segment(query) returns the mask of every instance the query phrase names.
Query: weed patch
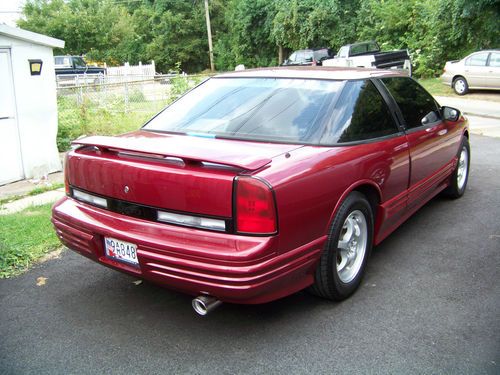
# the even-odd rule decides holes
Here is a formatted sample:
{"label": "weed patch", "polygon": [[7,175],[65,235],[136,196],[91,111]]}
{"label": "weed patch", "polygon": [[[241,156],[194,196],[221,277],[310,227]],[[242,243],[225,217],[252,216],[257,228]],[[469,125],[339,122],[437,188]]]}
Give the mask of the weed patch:
{"label": "weed patch", "polygon": [[6,278],[20,274],[26,270],[44,256],[52,251],[62,247],[60,242],[56,235],[50,220],[52,203],[46,205],[28,208],[20,212],[8,215],[4,215],[0,216],[0,278]]}

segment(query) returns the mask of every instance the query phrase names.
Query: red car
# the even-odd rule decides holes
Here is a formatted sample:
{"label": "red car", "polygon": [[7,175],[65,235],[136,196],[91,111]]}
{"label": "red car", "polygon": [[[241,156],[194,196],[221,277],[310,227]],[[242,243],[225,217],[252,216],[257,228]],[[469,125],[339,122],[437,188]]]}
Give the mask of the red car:
{"label": "red car", "polygon": [[310,67],[262,69],[223,74],[205,81],[163,110],[138,131],[115,137],[94,136],[75,141],[73,150],[68,153],[65,166],[67,196],[54,205],[52,222],[61,241],[69,248],[101,264],[194,296],[193,306],[198,313],[205,314],[221,301],[251,304],[268,302],[307,288],[318,296],[335,300],[347,299],[360,284],[372,246],[378,244],[431,198],[444,191],[456,199],[463,195],[467,184],[470,156],[468,122],[457,109],[440,106],[416,81],[393,71]]}

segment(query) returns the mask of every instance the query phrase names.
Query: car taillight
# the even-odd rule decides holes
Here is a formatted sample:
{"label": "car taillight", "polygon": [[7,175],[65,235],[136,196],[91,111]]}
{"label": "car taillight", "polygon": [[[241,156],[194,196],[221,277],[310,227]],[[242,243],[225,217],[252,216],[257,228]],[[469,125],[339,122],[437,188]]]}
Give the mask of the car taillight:
{"label": "car taillight", "polygon": [[235,179],[235,224],[237,233],[246,234],[273,234],[277,232],[277,218],[275,201],[273,192],[269,186],[261,180],[250,177],[239,177]]}
{"label": "car taillight", "polygon": [[64,176],[65,193],[69,196],[70,195],[69,176],[69,162],[68,153],[66,153],[63,164]]}

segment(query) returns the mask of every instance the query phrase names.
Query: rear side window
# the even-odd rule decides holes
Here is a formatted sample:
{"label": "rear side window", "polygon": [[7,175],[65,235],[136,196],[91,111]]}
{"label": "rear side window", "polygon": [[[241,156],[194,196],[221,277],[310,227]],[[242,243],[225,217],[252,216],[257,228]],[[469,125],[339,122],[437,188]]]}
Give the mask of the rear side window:
{"label": "rear side window", "polygon": [[55,65],[66,66],[71,66],[69,57],[55,57]]}
{"label": "rear side window", "polygon": [[486,66],[487,59],[488,57],[488,53],[479,53],[473,55],[467,59],[465,65],[474,66]]}
{"label": "rear side window", "polygon": [[368,80],[364,81],[348,81],[341,95],[335,106],[332,119],[327,127],[321,143],[324,144],[331,144],[360,141],[382,137],[394,134],[399,131],[385,101],[372,82]]}
{"label": "rear side window", "polygon": [[405,121],[407,128],[415,128],[423,125],[422,121],[426,116],[425,124],[434,122],[439,119],[438,112],[438,107],[435,101],[431,95],[417,83],[413,79],[404,77],[394,77],[392,78],[382,78],[383,82],[395,100],[401,111]]}
{"label": "rear side window", "polygon": [[489,66],[494,67],[500,67],[500,53],[491,53],[490,57]]}

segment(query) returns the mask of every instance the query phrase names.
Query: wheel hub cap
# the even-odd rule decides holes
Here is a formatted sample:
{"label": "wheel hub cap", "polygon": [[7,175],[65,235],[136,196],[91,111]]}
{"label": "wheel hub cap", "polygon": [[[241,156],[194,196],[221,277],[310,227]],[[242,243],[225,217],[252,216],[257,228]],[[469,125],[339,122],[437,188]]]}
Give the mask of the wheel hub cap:
{"label": "wheel hub cap", "polygon": [[357,210],[351,212],[345,220],[339,237],[336,268],[339,277],[342,282],[347,283],[353,280],[358,274],[363,262],[366,250],[368,237],[368,228],[365,216],[361,211]]}
{"label": "wheel hub cap", "polygon": [[457,177],[457,186],[460,190],[464,187],[468,171],[468,153],[467,149],[463,146],[460,156],[458,164]]}

